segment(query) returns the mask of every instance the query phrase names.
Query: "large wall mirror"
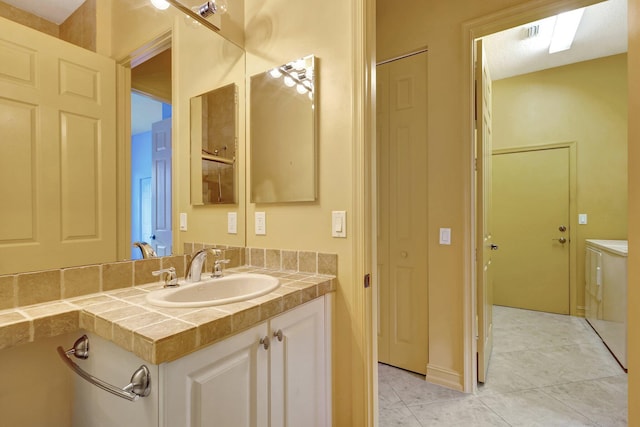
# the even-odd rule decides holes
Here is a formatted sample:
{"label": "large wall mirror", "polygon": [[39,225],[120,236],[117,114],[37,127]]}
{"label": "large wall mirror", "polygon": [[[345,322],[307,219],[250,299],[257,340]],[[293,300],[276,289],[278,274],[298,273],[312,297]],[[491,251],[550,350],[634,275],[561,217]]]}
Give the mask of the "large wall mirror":
{"label": "large wall mirror", "polygon": [[[0,87],[3,93],[0,110],[4,117],[15,117],[22,126],[9,128],[11,119],[0,125],[3,142],[0,146],[1,169],[0,192],[4,207],[0,212],[0,275],[118,261],[131,258],[133,242],[119,236],[132,226],[126,213],[127,203],[119,193],[126,174],[119,169],[123,154],[116,148],[118,120],[130,112],[118,110],[127,103],[116,103],[115,59],[64,43],[72,51],[66,61],[47,61],[35,62],[46,54],[61,55],[60,40],[0,17],[0,37],[8,48],[0,51],[1,63],[8,65],[0,70]],[[188,138],[189,125],[188,113],[190,98],[211,88],[239,88],[241,108],[233,110],[233,119],[241,130],[241,151],[244,143],[244,106],[245,70],[243,49],[219,34],[202,27],[189,26],[184,20],[169,20],[144,34],[168,34],[175,24],[181,26],[167,45],[171,47],[173,75],[168,84],[175,89],[171,100],[173,111],[173,134],[175,141],[165,140],[174,150],[173,164],[188,157],[190,142]],[[41,112],[52,108],[35,105],[48,94],[61,92],[52,85],[66,83],[64,105],[51,116],[42,121]],[[171,184],[180,189],[179,203],[189,203],[189,180],[187,166],[181,164],[168,173],[169,181],[172,173],[177,179]],[[200,218],[191,212],[189,232],[208,242],[216,243],[199,231],[211,225],[202,218],[210,219],[210,210],[199,209]],[[235,140],[220,148],[210,146],[205,150],[219,153],[233,170],[237,165]],[[240,180],[233,189],[221,188],[232,202],[243,201],[244,181]],[[94,119],[95,99],[101,97],[102,104],[110,101],[108,120]],[[190,78],[188,90],[177,84],[177,74],[185,75],[186,67],[199,77]],[[158,14],[150,3],[143,8],[130,13],[140,12],[142,21],[149,13]],[[164,222],[170,225],[184,206],[179,204],[177,212],[169,210]],[[191,46],[194,39],[207,41],[206,46],[197,52]],[[216,58],[209,61],[184,60],[198,55]],[[182,253],[181,240],[176,240],[172,253]],[[244,228],[235,235],[239,246],[244,240]],[[112,77],[106,79],[95,70],[108,70]],[[58,242],[54,250],[48,249],[45,240]],[[60,147],[73,148],[75,152],[62,152]],[[169,230],[174,237],[185,233]],[[190,242],[203,241],[189,235]],[[241,216],[244,203],[237,210]],[[10,83],[18,88],[10,90]],[[87,243],[83,250],[80,243]]]}
{"label": "large wall mirror", "polygon": [[193,205],[212,204],[234,204],[237,200],[237,170],[236,159],[238,135],[238,107],[237,103],[238,89],[235,82],[194,97],[190,99],[191,135],[191,201]]}
{"label": "large wall mirror", "polygon": [[317,199],[316,112],[315,106],[316,74],[314,56],[307,56],[251,77],[250,88],[250,138],[251,142],[250,181],[251,203],[309,202]]}

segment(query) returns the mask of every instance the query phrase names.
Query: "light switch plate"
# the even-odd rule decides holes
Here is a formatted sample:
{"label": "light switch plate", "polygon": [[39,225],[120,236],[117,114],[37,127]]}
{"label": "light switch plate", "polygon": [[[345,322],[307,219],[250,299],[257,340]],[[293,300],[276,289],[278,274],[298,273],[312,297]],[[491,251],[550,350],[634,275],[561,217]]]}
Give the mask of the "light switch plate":
{"label": "light switch plate", "polygon": [[179,227],[180,231],[187,231],[187,213],[180,213],[179,218]]}
{"label": "light switch plate", "polygon": [[237,234],[237,212],[228,212],[228,233],[231,234]]}
{"label": "light switch plate", "polygon": [[451,228],[440,228],[440,236],[439,243],[442,245],[450,245],[451,243]]}
{"label": "light switch plate", "polygon": [[587,220],[587,214],[579,214],[578,220],[578,224],[582,225],[586,225],[588,221]]}
{"label": "light switch plate", "polygon": [[332,237],[346,238],[346,211],[332,211]]}
{"label": "light switch plate", "polygon": [[266,217],[265,212],[255,212],[255,234],[258,235],[266,235]]}

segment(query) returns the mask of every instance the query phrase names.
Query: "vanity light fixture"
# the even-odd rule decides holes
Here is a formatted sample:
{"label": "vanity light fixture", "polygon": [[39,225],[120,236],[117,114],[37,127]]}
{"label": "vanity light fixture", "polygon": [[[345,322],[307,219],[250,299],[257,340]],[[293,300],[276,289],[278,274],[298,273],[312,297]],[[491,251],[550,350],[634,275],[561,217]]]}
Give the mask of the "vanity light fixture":
{"label": "vanity light fixture", "polygon": [[155,7],[160,10],[165,10],[171,5],[165,0],[151,0],[151,2],[153,5]]}
{"label": "vanity light fixture", "polygon": [[557,16],[549,49],[550,54],[562,51],[567,50],[571,47],[573,41],[584,12],[584,8],[578,9],[562,13]]}
{"label": "vanity light fixture", "polygon": [[224,14],[227,10],[227,5],[226,0],[211,0],[193,8],[190,8],[184,5],[177,0],[150,0],[153,5],[158,9],[163,10],[167,9],[170,4],[185,14],[196,22],[216,32],[220,30],[217,26],[205,19],[215,14]]}
{"label": "vanity light fixture", "polygon": [[208,1],[201,5],[194,8],[197,13],[204,18],[206,18],[215,14],[224,14],[227,10],[227,6],[226,1],[220,0],[216,0],[214,1]]}
{"label": "vanity light fixture", "polygon": [[294,61],[272,69],[268,72],[272,78],[277,79],[284,76],[283,83],[288,87],[296,87],[297,92],[301,94],[309,93],[309,96],[312,97],[313,89],[313,64],[307,66],[304,59]]}

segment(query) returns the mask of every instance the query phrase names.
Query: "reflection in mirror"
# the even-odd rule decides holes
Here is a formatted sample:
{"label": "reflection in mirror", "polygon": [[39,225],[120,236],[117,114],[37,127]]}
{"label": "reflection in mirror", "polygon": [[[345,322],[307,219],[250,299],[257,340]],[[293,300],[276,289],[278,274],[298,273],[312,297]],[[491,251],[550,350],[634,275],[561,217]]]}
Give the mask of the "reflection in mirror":
{"label": "reflection in mirror", "polygon": [[223,204],[236,203],[236,177],[237,171],[236,162],[238,117],[237,86],[233,83],[190,99],[191,131],[191,190],[192,204],[196,205],[207,204]]}
{"label": "reflection in mirror", "polygon": [[[130,147],[126,136],[117,131],[120,118],[128,116],[128,112],[117,110],[129,104],[115,100],[122,88],[116,84],[116,70],[120,70],[113,58],[78,47],[4,18],[0,19],[0,64],[6,65],[0,75],[1,94],[0,113],[4,119],[0,124],[0,198],[4,206],[0,211],[0,275],[111,262],[141,255],[142,250],[131,245],[136,241],[152,243],[152,233],[144,233],[129,240],[130,219],[124,212],[131,209],[131,199],[121,187],[129,186],[123,170],[128,166],[127,151]],[[188,85],[177,83],[177,75],[171,78],[180,95],[168,95],[179,108],[181,125],[173,131],[181,137],[172,144],[182,154],[185,148],[184,132],[189,97],[213,87],[229,83],[230,69],[242,96],[245,89],[244,50],[221,35],[200,27],[172,33],[170,25],[158,38],[143,46],[125,45],[134,50],[131,62],[137,67],[161,46],[174,46],[176,55],[191,58],[193,41],[206,38],[208,51],[215,52],[215,61],[173,60],[169,62],[178,72],[187,68],[202,75],[202,81],[193,77]],[[180,176],[175,188],[188,193],[188,177]],[[241,163],[242,178],[235,190],[243,203],[244,176]],[[146,19],[146,7],[132,12],[141,13],[131,20]],[[151,34],[159,33],[168,20],[164,20]],[[235,237],[242,243],[245,234],[242,228]],[[186,23],[182,19],[171,25],[181,28]],[[240,145],[244,138],[244,128],[240,127]],[[171,254],[155,249],[159,256]],[[189,234],[188,241],[201,241]],[[200,230],[190,224],[190,232]],[[239,110],[244,115],[244,106],[241,102]],[[136,42],[146,42],[145,36]],[[154,28],[154,23],[143,27]],[[238,210],[242,215],[243,204]]]}
{"label": "reflection in mirror", "polygon": [[251,153],[250,177],[251,181],[251,202],[259,203],[315,201],[316,197],[316,184],[315,97],[316,76],[314,56],[310,55],[251,77],[250,109]]}

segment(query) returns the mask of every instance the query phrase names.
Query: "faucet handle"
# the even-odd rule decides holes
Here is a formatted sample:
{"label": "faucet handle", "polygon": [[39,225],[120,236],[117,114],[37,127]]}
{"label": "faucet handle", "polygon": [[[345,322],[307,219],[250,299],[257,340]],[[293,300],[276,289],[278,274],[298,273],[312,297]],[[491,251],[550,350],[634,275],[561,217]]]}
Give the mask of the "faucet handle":
{"label": "faucet handle", "polygon": [[223,264],[227,264],[232,260],[228,259],[219,259],[215,261],[213,273],[214,277],[218,277],[222,276],[223,272],[222,271],[222,266]]}
{"label": "faucet handle", "polygon": [[151,271],[153,276],[162,276],[162,280],[165,282],[164,287],[175,287],[179,286],[176,273],[176,270],[173,266],[168,268],[155,271]]}

